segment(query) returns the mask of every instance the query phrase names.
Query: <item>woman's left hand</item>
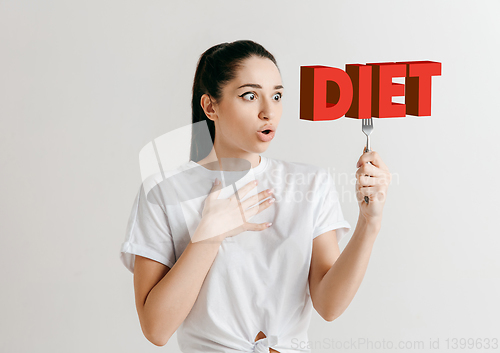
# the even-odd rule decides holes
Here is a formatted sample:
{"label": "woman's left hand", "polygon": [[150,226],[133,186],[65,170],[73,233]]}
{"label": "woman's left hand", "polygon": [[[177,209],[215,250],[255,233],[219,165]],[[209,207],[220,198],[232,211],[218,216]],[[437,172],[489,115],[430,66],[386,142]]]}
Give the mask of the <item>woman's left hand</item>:
{"label": "woman's left hand", "polygon": [[[364,152],[358,161],[356,175],[356,195],[360,209],[360,217],[364,217],[365,221],[369,223],[381,223],[383,210],[386,198],[388,187],[392,180],[392,176],[384,162],[376,151]],[[369,198],[369,203],[367,204],[364,199],[367,195]],[[365,147],[363,151],[367,148]]]}

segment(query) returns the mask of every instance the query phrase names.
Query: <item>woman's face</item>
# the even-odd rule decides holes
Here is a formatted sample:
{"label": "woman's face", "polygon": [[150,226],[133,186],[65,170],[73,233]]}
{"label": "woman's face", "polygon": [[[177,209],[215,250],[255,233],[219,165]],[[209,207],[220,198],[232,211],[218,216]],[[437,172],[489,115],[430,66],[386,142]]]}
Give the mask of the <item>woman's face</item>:
{"label": "woman's face", "polygon": [[216,133],[215,144],[226,151],[236,155],[243,153],[260,153],[266,150],[275,133],[265,134],[258,132],[270,126],[276,131],[282,114],[282,104],[281,99],[283,91],[281,76],[275,64],[267,58],[252,56],[244,61],[235,78],[224,86],[222,92],[222,99],[214,105]]}

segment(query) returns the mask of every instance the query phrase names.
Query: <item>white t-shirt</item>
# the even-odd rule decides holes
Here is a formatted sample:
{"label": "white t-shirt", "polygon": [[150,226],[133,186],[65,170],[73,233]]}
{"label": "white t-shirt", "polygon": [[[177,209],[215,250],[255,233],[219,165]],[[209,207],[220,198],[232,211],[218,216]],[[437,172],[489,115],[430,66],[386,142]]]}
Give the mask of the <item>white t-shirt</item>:
{"label": "white t-shirt", "polygon": [[[192,161],[184,164],[174,171],[154,176],[148,184],[142,184],[134,203],[121,249],[121,261],[133,273],[136,254],[159,262],[171,268],[182,254],[201,219],[204,202],[216,177],[223,180],[223,188],[218,198],[227,198],[254,178],[260,183],[242,200],[269,188],[274,188],[275,203],[249,220],[252,223],[273,222],[272,226],[262,231],[247,231],[223,240],[192,309],[177,331],[178,344],[183,353],[227,352],[268,352],[270,347],[282,353],[311,352],[307,347],[308,337],[307,332],[312,311],[308,280],[313,238],[336,228],[337,241],[341,240],[352,226],[344,219],[333,178],[324,168],[302,163],[293,163],[261,156],[260,164],[246,172],[229,172],[211,171]],[[268,337],[255,342],[255,338],[261,330]]]}

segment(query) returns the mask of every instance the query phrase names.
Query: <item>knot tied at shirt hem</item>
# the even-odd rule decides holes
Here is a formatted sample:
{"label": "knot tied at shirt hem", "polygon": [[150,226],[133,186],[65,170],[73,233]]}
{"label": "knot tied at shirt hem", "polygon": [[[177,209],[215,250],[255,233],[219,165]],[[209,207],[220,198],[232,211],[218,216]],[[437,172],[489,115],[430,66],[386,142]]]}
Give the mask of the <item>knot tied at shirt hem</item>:
{"label": "knot tied at shirt hem", "polygon": [[270,335],[270,336],[260,339],[255,342],[253,352],[258,353],[269,353],[269,349],[273,346],[277,344],[278,344],[278,337],[274,335]]}

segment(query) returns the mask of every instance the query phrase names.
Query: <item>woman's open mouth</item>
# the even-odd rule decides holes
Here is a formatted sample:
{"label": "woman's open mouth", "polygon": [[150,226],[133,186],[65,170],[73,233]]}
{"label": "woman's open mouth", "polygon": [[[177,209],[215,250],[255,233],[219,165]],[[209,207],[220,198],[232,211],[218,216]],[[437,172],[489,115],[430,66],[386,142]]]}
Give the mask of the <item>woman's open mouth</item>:
{"label": "woman's open mouth", "polygon": [[264,142],[268,142],[272,140],[275,134],[275,132],[271,130],[265,130],[257,132],[257,134],[260,140]]}

